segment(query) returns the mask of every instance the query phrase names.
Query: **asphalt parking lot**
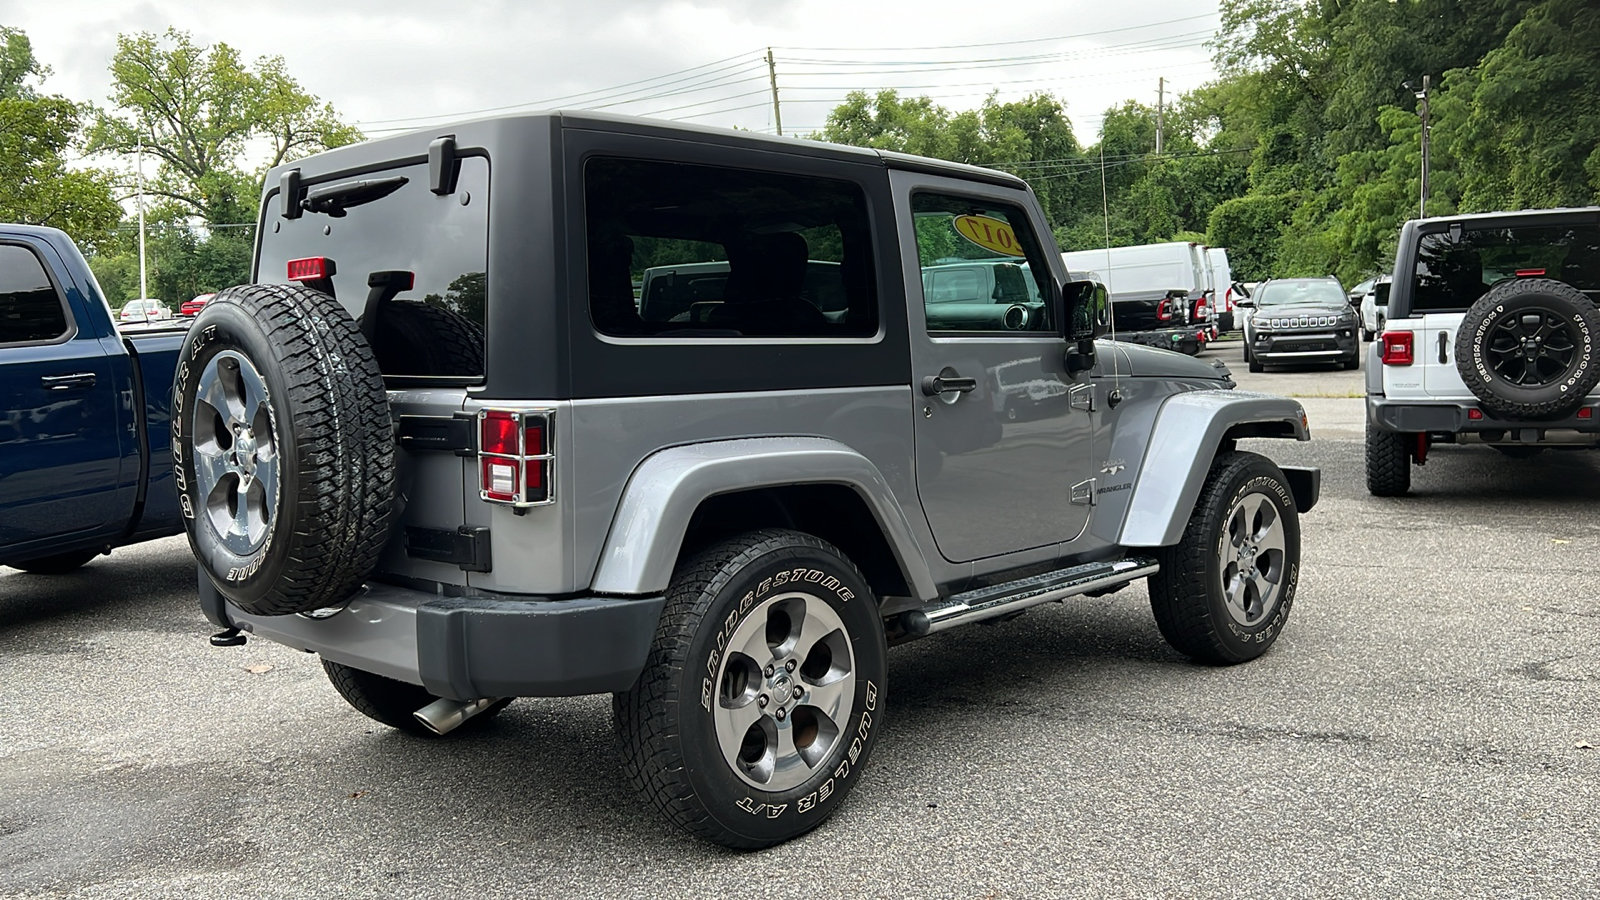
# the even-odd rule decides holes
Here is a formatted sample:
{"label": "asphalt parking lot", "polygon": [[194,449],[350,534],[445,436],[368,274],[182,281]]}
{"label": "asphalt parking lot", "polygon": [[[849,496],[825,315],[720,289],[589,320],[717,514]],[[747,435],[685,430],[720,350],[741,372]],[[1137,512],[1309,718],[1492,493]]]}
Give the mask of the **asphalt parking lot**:
{"label": "asphalt parking lot", "polygon": [[1277,647],[1257,662],[1222,670],[1195,666],[1164,646],[1140,585],[1100,599],[1045,606],[1012,621],[952,631],[891,652],[886,725],[867,777],[829,825],[776,850],[740,855],[699,844],[665,825],[623,786],[610,740],[609,698],[519,700],[485,731],[430,743],[390,732],[352,711],[328,685],[315,658],[265,642],[215,650],[194,602],[194,567],[182,538],[123,549],[70,576],[0,575],[0,896],[79,897],[711,897],[1600,897],[1600,660],[1595,651],[1600,601],[1593,574],[1600,547],[1600,452],[1556,453],[1517,462],[1483,449],[1437,448],[1406,499],[1372,499],[1363,487],[1360,372],[1245,372],[1236,344],[1215,349],[1245,388],[1304,396],[1315,439],[1309,443],[1252,442],[1281,462],[1323,466],[1323,502],[1303,518],[1304,569],[1292,617]]}

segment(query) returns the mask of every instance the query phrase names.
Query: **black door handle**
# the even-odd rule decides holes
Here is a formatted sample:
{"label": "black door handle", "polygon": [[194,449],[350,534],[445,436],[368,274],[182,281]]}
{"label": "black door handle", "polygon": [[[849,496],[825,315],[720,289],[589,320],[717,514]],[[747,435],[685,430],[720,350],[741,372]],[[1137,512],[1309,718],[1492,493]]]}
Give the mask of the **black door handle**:
{"label": "black door handle", "polygon": [[921,384],[922,393],[930,397],[952,392],[963,393],[975,390],[977,386],[977,378],[969,377],[939,375],[923,377]]}
{"label": "black door handle", "polygon": [[1438,346],[1439,362],[1446,365],[1449,361],[1447,344],[1448,342],[1447,332],[1441,331],[1438,335]]}
{"label": "black door handle", "polygon": [[64,375],[46,376],[40,377],[41,385],[47,390],[57,391],[78,388],[93,387],[96,382],[96,375],[91,372]]}

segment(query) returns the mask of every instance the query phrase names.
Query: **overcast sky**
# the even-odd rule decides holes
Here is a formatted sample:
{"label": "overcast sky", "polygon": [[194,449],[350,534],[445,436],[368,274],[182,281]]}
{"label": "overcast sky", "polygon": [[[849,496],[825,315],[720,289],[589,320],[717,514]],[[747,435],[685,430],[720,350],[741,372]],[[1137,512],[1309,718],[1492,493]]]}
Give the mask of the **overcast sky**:
{"label": "overcast sky", "polygon": [[105,104],[109,89],[108,65],[118,33],[174,27],[191,32],[198,43],[227,42],[248,59],[281,54],[300,83],[371,134],[435,124],[463,114],[498,108],[591,108],[771,131],[774,123],[764,54],[773,48],[785,133],[813,132],[849,90],[897,87],[906,95],[927,94],[951,110],[977,107],[991,89],[1008,101],[1042,89],[1064,99],[1079,139],[1093,142],[1104,109],[1130,98],[1155,105],[1158,78],[1165,76],[1170,97],[1213,78],[1206,42],[1218,24],[1216,0],[1096,0],[872,0],[868,2],[698,0],[574,0],[570,2],[491,0],[277,0],[270,2],[199,0],[0,0],[0,24],[23,28],[52,72],[46,91]]}

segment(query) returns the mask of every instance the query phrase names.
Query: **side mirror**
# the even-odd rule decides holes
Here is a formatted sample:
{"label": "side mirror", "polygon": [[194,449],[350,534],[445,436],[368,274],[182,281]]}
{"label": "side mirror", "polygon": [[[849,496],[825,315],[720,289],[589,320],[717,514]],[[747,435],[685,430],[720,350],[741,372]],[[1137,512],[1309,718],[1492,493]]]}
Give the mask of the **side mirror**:
{"label": "side mirror", "polygon": [[1064,337],[1073,341],[1091,341],[1104,335],[1109,331],[1111,310],[1108,293],[1104,285],[1092,280],[1071,281],[1061,287],[1063,300],[1062,331]]}

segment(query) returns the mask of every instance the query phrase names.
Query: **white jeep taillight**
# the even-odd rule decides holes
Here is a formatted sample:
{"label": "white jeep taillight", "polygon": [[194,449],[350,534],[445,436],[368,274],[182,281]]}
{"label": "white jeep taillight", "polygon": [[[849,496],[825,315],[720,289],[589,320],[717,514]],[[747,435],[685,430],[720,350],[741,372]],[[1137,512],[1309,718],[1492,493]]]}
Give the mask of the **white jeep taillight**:
{"label": "white jeep taillight", "polygon": [[483,409],[478,412],[479,433],[478,458],[481,482],[480,498],[488,502],[524,507],[549,504],[554,500],[552,480],[553,473],[552,434],[554,411],[549,409],[529,410]]}

